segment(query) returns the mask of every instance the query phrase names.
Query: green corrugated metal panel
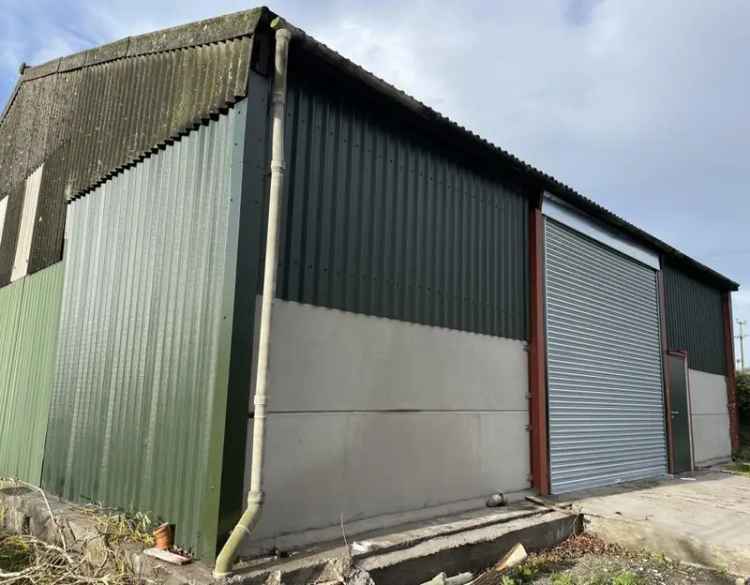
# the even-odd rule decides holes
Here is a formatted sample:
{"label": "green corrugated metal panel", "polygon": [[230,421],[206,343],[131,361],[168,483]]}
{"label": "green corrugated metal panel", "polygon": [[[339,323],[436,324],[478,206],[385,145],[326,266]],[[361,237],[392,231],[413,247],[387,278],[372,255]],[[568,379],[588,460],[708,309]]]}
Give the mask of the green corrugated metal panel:
{"label": "green corrugated metal panel", "polygon": [[0,291],[0,378],[0,475],[14,477],[36,484],[40,484],[51,390],[53,381],[63,277],[63,264],[57,264]]}
{"label": "green corrugated metal panel", "polygon": [[66,267],[61,319],[61,340],[43,474],[44,486],[70,500],[100,502],[109,506],[149,513],[153,519],[175,522],[177,543],[207,558],[215,554],[234,293],[239,197],[236,173],[241,173],[246,109],[243,101],[232,110],[109,181],[68,207],[65,257]]}
{"label": "green corrugated metal panel", "polygon": [[23,290],[25,278],[0,290],[0,476],[16,476],[15,464],[11,465],[14,453],[18,446],[13,432],[15,424],[14,416],[20,397],[12,383],[15,361],[16,342]]}
{"label": "green corrugated metal panel", "polygon": [[721,290],[710,286],[692,277],[679,268],[665,264],[663,268],[666,303],[666,316],[668,343],[670,349],[687,350],[689,368],[719,374],[726,374],[724,334]]}
{"label": "green corrugated metal panel", "polygon": [[308,78],[297,68],[290,77],[287,124],[288,168],[278,293],[284,299],[401,320],[516,339],[526,339],[528,306],[528,200],[489,172],[478,172],[456,147],[435,140],[361,95],[347,92],[343,85]]}

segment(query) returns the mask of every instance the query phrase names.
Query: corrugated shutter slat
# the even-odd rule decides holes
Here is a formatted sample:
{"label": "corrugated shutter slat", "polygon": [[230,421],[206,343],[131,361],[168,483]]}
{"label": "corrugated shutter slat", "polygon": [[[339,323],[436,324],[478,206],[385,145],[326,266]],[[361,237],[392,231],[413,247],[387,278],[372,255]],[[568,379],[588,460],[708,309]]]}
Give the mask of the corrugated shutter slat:
{"label": "corrugated shutter slat", "polygon": [[547,218],[545,224],[545,270],[551,486],[554,494],[634,479],[657,476],[666,472],[666,456],[658,295],[654,271]]}

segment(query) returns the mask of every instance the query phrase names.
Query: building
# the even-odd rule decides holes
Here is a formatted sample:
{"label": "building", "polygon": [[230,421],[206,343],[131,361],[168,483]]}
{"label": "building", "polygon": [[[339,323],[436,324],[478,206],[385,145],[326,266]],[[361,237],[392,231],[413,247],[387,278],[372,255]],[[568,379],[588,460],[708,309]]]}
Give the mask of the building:
{"label": "building", "polygon": [[[286,118],[287,178],[282,201],[277,293],[273,314],[265,510],[247,552],[338,536],[342,520],[350,532],[482,505],[494,491],[554,493],[677,472],[727,459],[738,443],[730,296],[738,285],[389,85],[305,35],[291,42]],[[123,40],[24,70],[0,123],[0,474],[24,478],[68,499],[143,511],[176,524],[178,543],[211,560],[244,508],[252,412],[257,300],[262,281],[268,202],[274,38],[265,8]]]}

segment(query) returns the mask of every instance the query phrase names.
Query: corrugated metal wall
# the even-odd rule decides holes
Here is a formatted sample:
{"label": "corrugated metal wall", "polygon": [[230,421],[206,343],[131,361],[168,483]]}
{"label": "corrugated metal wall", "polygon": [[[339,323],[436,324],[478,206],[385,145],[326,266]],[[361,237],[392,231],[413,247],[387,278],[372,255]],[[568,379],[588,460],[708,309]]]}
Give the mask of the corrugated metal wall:
{"label": "corrugated metal wall", "polygon": [[689,368],[712,373],[726,375],[725,349],[721,291],[695,279],[678,268],[665,263],[663,269],[666,306],[666,314],[667,336],[669,349],[688,351]]}
{"label": "corrugated metal wall", "polygon": [[23,279],[0,291],[0,476],[10,476],[38,485],[41,481],[42,464],[51,392],[53,382],[63,278],[63,264],[58,264],[32,276]]}
{"label": "corrugated metal wall", "polygon": [[343,85],[311,80],[297,69],[290,77],[288,112],[288,173],[280,265],[278,295],[283,299],[414,322],[516,339],[527,338],[528,290],[528,200],[486,173],[479,173],[455,150],[430,138],[360,94],[347,93]]}
{"label": "corrugated metal wall", "polygon": [[237,174],[241,173],[246,114],[244,101],[218,120],[200,128],[69,205],[65,256],[66,268],[61,323],[61,339],[44,466],[44,487],[70,500],[99,502],[128,510],[138,510],[177,524],[177,543],[207,557],[215,553],[232,320],[239,196]]}
{"label": "corrugated metal wall", "polygon": [[659,304],[655,271],[547,218],[545,224],[545,274],[550,463],[552,493],[558,493],[631,479],[653,477],[666,473],[667,463],[664,415]]}

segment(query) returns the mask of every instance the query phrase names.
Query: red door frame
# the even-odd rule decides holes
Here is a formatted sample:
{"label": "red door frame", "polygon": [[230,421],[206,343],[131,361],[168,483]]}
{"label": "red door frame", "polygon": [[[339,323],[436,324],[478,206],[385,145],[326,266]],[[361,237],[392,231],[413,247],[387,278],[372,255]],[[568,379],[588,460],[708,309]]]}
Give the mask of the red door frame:
{"label": "red door frame", "polygon": [[727,400],[729,415],[731,445],[733,452],[740,448],[739,424],[737,403],[736,398],[736,379],[734,345],[733,324],[733,318],[731,300],[731,292],[727,291],[722,293],[722,303],[724,326],[725,361],[727,392]]}
{"label": "red door frame", "polygon": [[544,285],[543,264],[544,242],[544,222],[541,210],[542,197],[540,193],[536,202],[531,205],[529,216],[530,319],[529,320],[529,377],[530,451],[532,478],[532,486],[540,495],[548,495],[550,490],[547,401],[546,356],[546,345],[544,321]]}
{"label": "red door frame", "polygon": [[662,271],[660,269],[656,275],[660,309],[660,321],[662,357],[664,405],[664,412],[666,428],[668,471],[671,475],[674,471],[674,460],[673,433],[671,415],[672,408],[671,401],[671,376],[670,366],[668,358],[669,352],[666,328],[666,297]]}

